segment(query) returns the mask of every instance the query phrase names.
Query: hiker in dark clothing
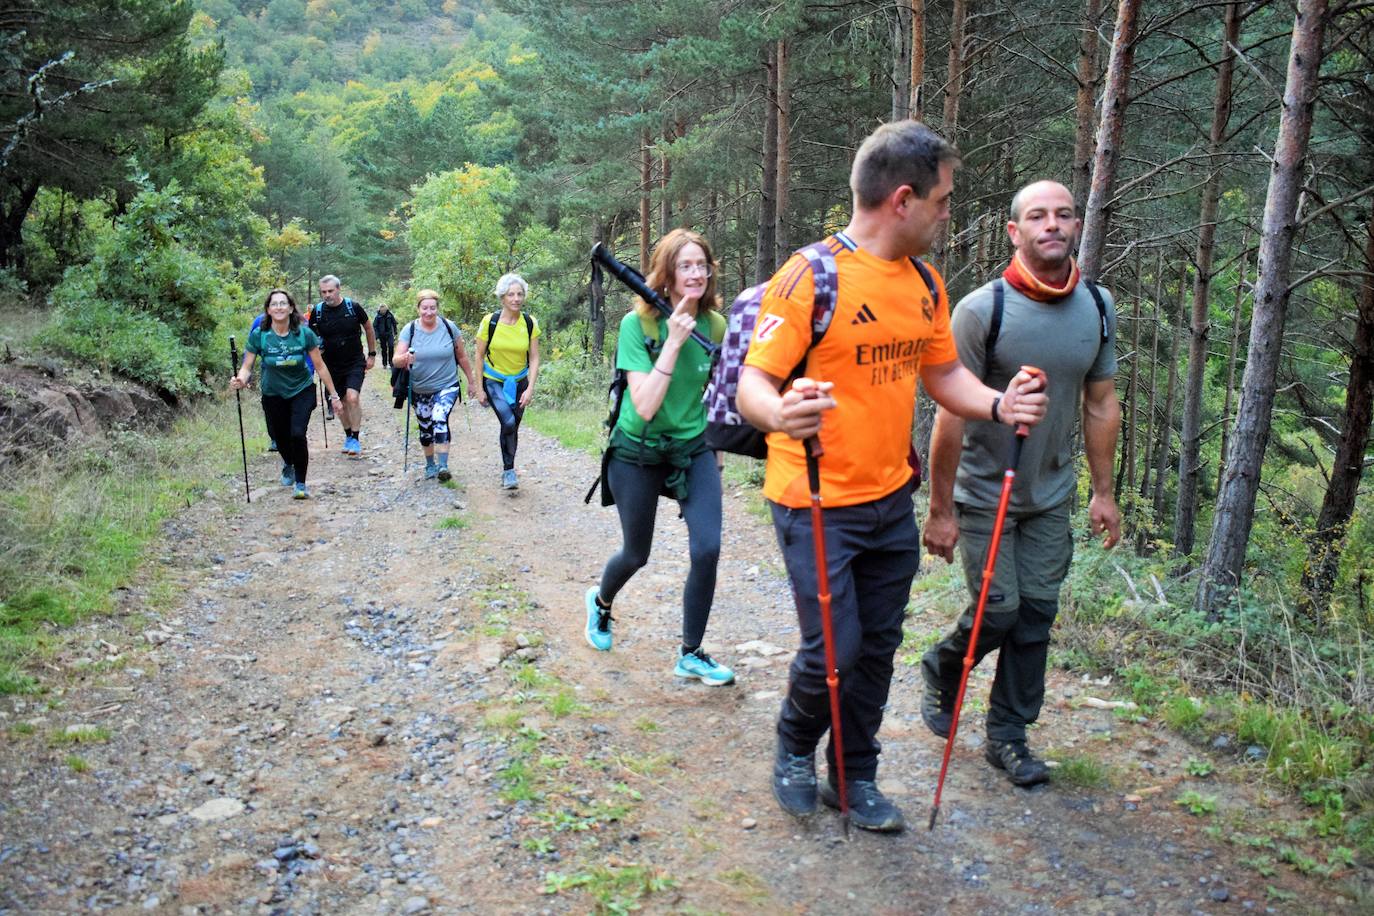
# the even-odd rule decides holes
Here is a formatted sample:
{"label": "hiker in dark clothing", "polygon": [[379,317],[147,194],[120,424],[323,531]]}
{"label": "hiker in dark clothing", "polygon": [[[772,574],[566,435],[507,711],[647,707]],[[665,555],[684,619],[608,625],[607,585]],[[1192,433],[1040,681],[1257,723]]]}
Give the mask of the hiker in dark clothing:
{"label": "hiker in dark clothing", "polygon": [[378,308],[373,320],[374,331],[377,337],[379,350],[383,366],[387,368],[391,366],[395,346],[397,338],[397,321],[386,305],[382,304]]}
{"label": "hiker in dark clothing", "polygon": [[[327,274],[318,281],[321,299],[310,311],[309,326],[321,339],[324,362],[342,390],[344,409],[341,415],[345,434],[342,452],[353,457],[361,457],[360,430],[362,412],[360,394],[366,371],[374,367],[376,354],[376,338],[373,326],[361,304],[343,296],[339,277]],[[364,356],[359,334],[360,330],[365,333],[368,353]]]}

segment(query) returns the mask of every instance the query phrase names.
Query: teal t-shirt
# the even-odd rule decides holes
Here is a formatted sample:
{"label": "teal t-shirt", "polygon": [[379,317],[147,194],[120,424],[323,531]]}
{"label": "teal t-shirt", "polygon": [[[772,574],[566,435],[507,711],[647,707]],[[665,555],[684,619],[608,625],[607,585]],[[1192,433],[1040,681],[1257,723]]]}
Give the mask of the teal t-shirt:
{"label": "teal t-shirt", "polygon": [[[670,383],[662,404],[649,425],[647,438],[669,437],[677,439],[691,439],[704,433],[706,426],[706,413],[702,397],[711,369],[710,354],[695,340],[687,339],[679,352]],[[652,373],[658,350],[651,354],[645,340],[643,326],[637,313],[632,309],[621,322],[615,367],[628,371]],[[622,404],[617,427],[636,440],[645,440],[645,422],[637,412],[627,389]],[[710,339],[710,322],[704,313],[697,317],[696,329],[703,337]],[[667,338],[666,317],[657,318],[660,341]]]}
{"label": "teal t-shirt", "polygon": [[320,347],[320,339],[305,323],[283,336],[273,331],[269,323],[265,322],[249,334],[245,349],[254,354],[262,366],[261,391],[263,395],[287,398],[294,396],[313,383],[307,353]]}

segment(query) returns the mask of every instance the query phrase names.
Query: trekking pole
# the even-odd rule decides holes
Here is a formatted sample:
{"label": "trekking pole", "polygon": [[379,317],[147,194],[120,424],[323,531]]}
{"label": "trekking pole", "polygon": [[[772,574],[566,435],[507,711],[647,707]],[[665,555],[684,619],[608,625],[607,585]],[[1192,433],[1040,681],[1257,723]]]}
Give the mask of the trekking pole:
{"label": "trekking pole", "polygon": [[842,742],[839,682],[832,622],[831,603],[821,501],[819,458],[824,454],[817,435],[805,440],[807,472],[810,491],[812,536],[818,585],[818,597],[826,665],[826,680],[829,696],[841,822],[846,840],[850,835],[850,821]]}
{"label": "trekking pole", "polygon": [[408,376],[407,382],[406,409],[406,420],[403,453],[403,473],[408,472],[408,450],[410,431],[410,420],[412,401],[412,395],[410,381]]}
{"label": "trekking pole", "polygon": [[[603,265],[619,280],[644,301],[658,309],[664,316],[669,317],[674,313],[674,306],[660,294],[649,287],[643,275],[633,268],[616,259],[602,243],[598,241],[591,251],[591,257],[593,268],[593,283],[599,283],[599,265]],[[714,359],[721,347],[694,329],[689,336],[705,349]]]}
{"label": "trekking pole", "polygon": [[[249,483],[248,468],[246,454],[246,443],[243,423],[240,390],[236,388],[235,392],[240,432],[241,449],[244,472],[244,480],[246,501],[251,505],[251,492]],[[229,339],[231,352],[231,371],[236,374],[240,369],[240,363],[235,338],[231,335]]]}
{"label": "trekking pole", "polygon": [[[1030,430],[1025,424],[1017,424],[1013,439],[1007,468],[1004,472],[1003,483],[982,576],[980,591],[963,664],[961,677],[952,712],[952,716],[927,831],[933,830],[939,812],[942,791],[949,765],[967,685],[975,660],[975,654],[983,618],[994,575],[1001,538],[1022,448]],[[1044,380],[1044,374],[1041,370],[1024,365],[1021,370]]]}
{"label": "trekking pole", "polygon": [[[327,425],[326,410],[322,410],[321,413],[323,436],[323,444],[325,449],[328,449]],[[329,403],[326,397],[325,387],[322,377],[319,381],[321,401],[326,405]]]}

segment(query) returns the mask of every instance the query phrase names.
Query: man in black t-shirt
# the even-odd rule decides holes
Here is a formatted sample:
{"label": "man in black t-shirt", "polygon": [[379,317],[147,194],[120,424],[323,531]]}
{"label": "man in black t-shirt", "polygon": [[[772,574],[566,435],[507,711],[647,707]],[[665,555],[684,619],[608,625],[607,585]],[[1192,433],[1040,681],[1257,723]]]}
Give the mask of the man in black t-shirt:
{"label": "man in black t-shirt", "polygon": [[[344,393],[341,417],[345,434],[343,453],[357,457],[361,455],[360,435],[361,417],[360,392],[366,371],[374,367],[377,347],[374,328],[361,304],[342,296],[340,279],[333,275],[326,275],[319,280],[320,301],[311,308],[309,326],[322,340],[322,356],[338,389]],[[360,329],[366,334],[367,350],[365,356],[359,334]]]}
{"label": "man in black t-shirt", "polygon": [[382,304],[378,306],[373,322],[378,341],[383,367],[390,367],[397,335],[397,321],[386,305]]}

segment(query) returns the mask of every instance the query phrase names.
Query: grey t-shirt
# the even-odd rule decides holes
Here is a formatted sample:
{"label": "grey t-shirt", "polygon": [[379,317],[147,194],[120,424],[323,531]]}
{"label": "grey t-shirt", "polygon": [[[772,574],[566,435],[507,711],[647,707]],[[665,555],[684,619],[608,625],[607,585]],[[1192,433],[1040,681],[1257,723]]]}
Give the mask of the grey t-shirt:
{"label": "grey t-shirt", "polygon": [[[992,366],[985,372],[985,353],[994,297],[991,282],[965,296],[953,311],[952,330],[962,363],[994,389],[1003,389],[1023,364],[1043,369],[1048,379],[1049,405],[1045,419],[1032,430],[1022,449],[1010,506],[1013,511],[1034,512],[1054,506],[1070,496],[1077,482],[1072,455],[1074,432],[1085,382],[1113,378],[1117,367],[1115,344],[1116,315],[1113,297],[1102,289],[1108,326],[1107,338],[1104,342],[1098,310],[1084,281],[1065,299],[1041,303],[1027,297],[1002,280],[1005,293],[1002,323],[994,348]],[[989,421],[965,421],[963,448],[953,493],[957,503],[983,507],[997,506],[1013,433],[1007,426]]]}
{"label": "grey t-shirt", "polygon": [[407,323],[399,335],[399,340],[404,341],[411,352],[416,353],[416,361],[411,370],[411,386],[414,393],[428,395],[458,385],[458,367],[454,351],[456,342],[462,339],[461,331],[453,322],[441,318],[434,331],[426,332],[420,326],[418,320]]}

